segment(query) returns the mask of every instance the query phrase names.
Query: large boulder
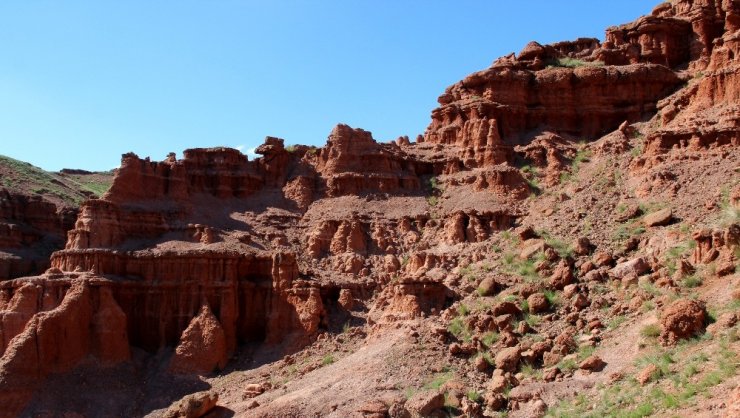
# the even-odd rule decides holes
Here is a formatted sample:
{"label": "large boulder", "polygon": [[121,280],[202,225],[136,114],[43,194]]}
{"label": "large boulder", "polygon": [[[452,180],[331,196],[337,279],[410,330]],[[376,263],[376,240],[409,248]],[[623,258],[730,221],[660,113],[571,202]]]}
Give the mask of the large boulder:
{"label": "large boulder", "polygon": [[425,391],[414,394],[405,404],[406,409],[415,417],[426,417],[436,410],[441,409],[444,405],[444,394],[437,391]]}
{"label": "large boulder", "polygon": [[645,216],[643,220],[646,226],[651,227],[668,225],[673,219],[673,214],[671,208],[667,208],[649,214]]}
{"label": "large boulder", "polygon": [[610,271],[612,276],[618,279],[622,279],[626,277],[635,276],[639,276],[648,271],[649,271],[650,267],[646,261],[642,257],[638,257],[618,264]]}
{"label": "large boulder", "polygon": [[707,316],[705,306],[702,302],[695,300],[683,299],[679,299],[664,308],[661,314],[661,330],[660,339],[663,344],[670,345],[674,345],[681,339],[690,338],[703,332]]}
{"label": "large boulder", "polygon": [[498,352],[495,358],[495,362],[496,368],[501,369],[508,372],[516,372],[520,358],[521,352],[519,347],[509,347],[505,348]]}
{"label": "large boulder", "polygon": [[163,414],[163,418],[199,418],[207,414],[216,406],[218,399],[218,394],[213,391],[203,391],[186,396],[171,405]]}

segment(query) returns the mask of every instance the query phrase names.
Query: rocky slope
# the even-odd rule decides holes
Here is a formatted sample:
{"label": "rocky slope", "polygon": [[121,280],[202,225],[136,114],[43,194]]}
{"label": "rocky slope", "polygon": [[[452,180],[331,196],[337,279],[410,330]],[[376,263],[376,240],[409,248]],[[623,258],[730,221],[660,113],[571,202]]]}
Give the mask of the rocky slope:
{"label": "rocky slope", "polygon": [[[390,143],[377,143],[369,132],[338,124],[323,147],[284,147],[282,139],[267,137],[253,162],[233,148],[191,149],[157,163],[126,153],[107,194],[83,202],[73,226],[51,219],[48,203],[13,198],[5,219],[21,216],[31,227],[68,237],[64,248],[53,253],[46,273],[0,283],[0,415],[163,416],[502,416],[609,416],[687,413],[710,416],[728,414],[737,407],[737,335],[740,184],[739,70],[740,2],[728,0],[677,0],[630,24],[607,29],[605,43],[591,38],[549,45],[532,44],[451,86],[441,95],[427,131],[413,143],[404,137]],[[79,388],[94,381],[95,389],[81,394]],[[11,231],[7,241],[24,239]]]}
{"label": "rocky slope", "polygon": [[65,169],[58,173],[50,173],[26,163],[0,155],[0,280],[41,273],[49,267],[49,258],[52,252],[64,247],[66,232],[73,227],[79,205],[84,200],[91,197],[98,197],[108,189],[114,173],[94,173],[81,170],[73,170]]}

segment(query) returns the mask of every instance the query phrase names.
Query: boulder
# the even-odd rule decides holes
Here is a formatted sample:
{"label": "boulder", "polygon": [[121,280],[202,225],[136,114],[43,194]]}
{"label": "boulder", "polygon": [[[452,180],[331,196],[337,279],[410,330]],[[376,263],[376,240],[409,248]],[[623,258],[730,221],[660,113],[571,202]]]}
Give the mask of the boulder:
{"label": "boulder", "polygon": [[496,368],[509,372],[515,372],[518,368],[518,364],[520,359],[521,351],[519,347],[509,347],[505,348],[498,352],[495,358],[495,364]]}
{"label": "boulder", "polygon": [[636,277],[641,275],[645,273],[651,269],[647,262],[641,257],[638,257],[627,261],[620,263],[610,270],[612,276],[618,279],[623,279],[632,276]]}
{"label": "boulder", "polygon": [[707,316],[704,303],[696,300],[684,299],[679,299],[670,304],[662,310],[660,323],[661,327],[660,339],[663,344],[668,345],[675,345],[679,340],[693,337],[703,332]]}
{"label": "boulder", "polygon": [[218,399],[218,394],[214,391],[203,391],[186,396],[174,403],[165,411],[162,418],[198,418],[202,417],[211,411],[216,406]]}
{"label": "boulder", "polygon": [[496,294],[498,288],[498,284],[493,277],[485,277],[480,283],[478,287],[478,291],[481,296],[492,296]]}
{"label": "boulder", "polygon": [[644,224],[649,227],[652,227],[668,225],[673,219],[673,213],[670,208],[666,208],[655,212],[651,213],[647,215],[643,218]]}
{"label": "boulder", "polygon": [[592,371],[599,371],[603,369],[606,364],[601,358],[595,355],[592,355],[585,359],[579,364],[579,368],[583,370]]}
{"label": "boulder", "polygon": [[534,293],[527,298],[527,301],[530,313],[539,313],[547,311],[549,307],[549,302],[545,295],[541,293]]}
{"label": "boulder", "polygon": [[184,373],[207,374],[224,367],[228,359],[225,333],[218,320],[213,314],[208,305],[203,305],[198,315],[192,319],[189,325],[183,332],[169,367],[170,371],[177,373]]}
{"label": "boulder", "polygon": [[437,391],[423,391],[415,394],[406,402],[405,407],[411,414],[414,417],[424,417],[428,416],[433,412],[444,407],[444,394]]}

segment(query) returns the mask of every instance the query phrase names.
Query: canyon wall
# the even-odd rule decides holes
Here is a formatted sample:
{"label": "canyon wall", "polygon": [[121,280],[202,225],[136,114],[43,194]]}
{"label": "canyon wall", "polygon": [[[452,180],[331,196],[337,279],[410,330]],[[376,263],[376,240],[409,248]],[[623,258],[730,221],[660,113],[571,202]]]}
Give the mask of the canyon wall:
{"label": "canyon wall", "polygon": [[[629,124],[653,118],[658,123],[630,167],[637,174],[689,152],[722,151],[738,146],[740,9],[735,1],[683,0],[657,7],[650,16],[607,30],[605,43],[589,38],[549,45],[534,43],[453,85],[441,95],[426,132],[413,144],[405,138],[380,144],[366,131],[339,124],[332,130],[324,147],[285,146],[282,139],[269,137],[255,150],[261,157],[253,161],[237,150],[225,148],[188,149],[179,160],[173,153],[160,163],[125,153],[111,189],[100,199],[87,200],[77,212],[59,212],[50,204],[4,191],[0,203],[0,247],[17,256],[0,259],[0,280],[22,276],[50,267],[43,275],[0,281],[0,401],[11,415],[22,410],[40,383],[50,374],[68,372],[86,359],[108,366],[129,361],[135,348],[151,354],[167,352],[168,372],[207,374],[221,369],[242,343],[264,344],[277,353],[291,353],[348,316],[359,300],[368,312],[367,322],[377,326],[438,313],[460,296],[455,289],[475,290],[448,272],[464,264],[484,259],[490,248],[488,240],[526,216],[526,199],[541,192],[525,165],[542,168],[545,185],[557,184],[576,156],[577,143],[615,136],[623,142],[634,137]],[[64,248],[50,256],[43,243],[65,240]]]}

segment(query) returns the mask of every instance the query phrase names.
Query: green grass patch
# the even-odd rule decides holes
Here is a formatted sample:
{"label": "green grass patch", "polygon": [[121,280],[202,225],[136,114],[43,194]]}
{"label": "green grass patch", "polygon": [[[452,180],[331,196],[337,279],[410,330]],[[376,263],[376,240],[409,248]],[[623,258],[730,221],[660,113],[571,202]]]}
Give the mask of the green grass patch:
{"label": "green grass patch", "polygon": [[575,68],[590,66],[593,67],[600,67],[605,65],[603,61],[587,61],[579,59],[567,57],[564,57],[551,60],[547,62],[548,67]]}
{"label": "green grass patch", "polygon": [[661,331],[659,325],[655,324],[650,324],[643,327],[640,331],[640,335],[643,337],[651,339],[655,339],[660,335]]}
{"label": "green grass patch", "polygon": [[610,331],[611,330],[618,328],[621,324],[625,322],[627,318],[623,315],[619,315],[614,317],[608,322],[607,327]]}
{"label": "green grass patch", "polygon": [[475,390],[471,390],[466,393],[466,397],[471,401],[478,403],[480,403],[482,399],[481,394]]}
{"label": "green grass patch", "polygon": [[436,375],[433,379],[424,385],[424,389],[431,390],[438,390],[447,382],[452,378],[454,374],[450,370]]}
{"label": "green grass patch", "polygon": [[482,337],[481,340],[485,346],[490,348],[491,347],[500,339],[500,335],[496,332],[492,331],[488,331],[490,332],[486,332]]}
{"label": "green grass patch", "polygon": [[561,302],[560,296],[557,291],[549,289],[544,289],[543,294],[547,300],[551,307],[552,306],[558,306],[562,303]]}
{"label": "green grass patch", "polygon": [[699,286],[702,284],[703,280],[699,277],[695,275],[692,275],[685,278],[681,281],[681,285],[684,287],[689,288],[694,288]]}

